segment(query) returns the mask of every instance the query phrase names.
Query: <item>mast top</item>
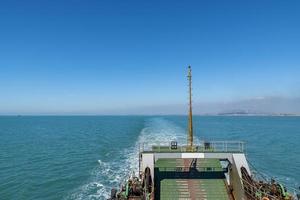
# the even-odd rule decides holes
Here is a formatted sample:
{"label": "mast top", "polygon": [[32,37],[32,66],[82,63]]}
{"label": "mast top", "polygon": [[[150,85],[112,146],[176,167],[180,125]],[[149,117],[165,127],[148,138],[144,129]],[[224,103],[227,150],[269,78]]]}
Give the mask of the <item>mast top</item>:
{"label": "mast top", "polygon": [[188,78],[190,79],[192,75],[191,70],[191,66],[188,66]]}

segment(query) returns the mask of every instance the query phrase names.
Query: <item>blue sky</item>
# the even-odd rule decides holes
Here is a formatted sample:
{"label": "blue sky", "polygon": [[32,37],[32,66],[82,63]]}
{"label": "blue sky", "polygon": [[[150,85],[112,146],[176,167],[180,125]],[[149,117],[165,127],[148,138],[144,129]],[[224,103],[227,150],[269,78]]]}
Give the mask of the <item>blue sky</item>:
{"label": "blue sky", "polygon": [[191,64],[193,70],[194,103],[213,102],[228,102],[267,97],[296,98],[300,97],[300,1],[273,1],[269,0],[247,1],[98,1],[70,1],[54,0],[32,1],[0,1],[0,114],[20,114],[109,113],[113,110],[157,106],[171,104],[187,104],[187,94],[186,67]]}

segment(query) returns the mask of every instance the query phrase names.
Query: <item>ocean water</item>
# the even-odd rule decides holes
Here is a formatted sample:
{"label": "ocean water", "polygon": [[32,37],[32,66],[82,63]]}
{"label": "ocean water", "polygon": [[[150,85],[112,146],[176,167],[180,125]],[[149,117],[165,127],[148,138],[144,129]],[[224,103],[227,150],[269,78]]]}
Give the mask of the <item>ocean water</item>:
{"label": "ocean water", "polygon": [[[117,186],[133,172],[138,172],[138,148],[140,142],[167,142],[175,139],[182,142],[186,141],[186,128],[187,120],[185,116],[85,116],[59,117],[53,116],[33,117],[29,116],[15,117],[4,117],[0,118],[0,199],[39,199],[48,200],[61,199],[65,200],[96,199],[105,199],[109,197],[110,189]],[[194,127],[196,139],[215,140],[244,140],[247,144],[246,152],[249,160],[257,170],[267,176],[276,178],[291,187],[300,187],[300,117],[232,117],[194,116]]]}

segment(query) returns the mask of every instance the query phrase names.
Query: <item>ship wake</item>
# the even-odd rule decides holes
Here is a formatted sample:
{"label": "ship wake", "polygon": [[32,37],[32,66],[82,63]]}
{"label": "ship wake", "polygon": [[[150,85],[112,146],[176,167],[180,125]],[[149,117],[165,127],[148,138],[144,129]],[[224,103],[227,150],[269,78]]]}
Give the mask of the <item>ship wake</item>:
{"label": "ship wake", "polygon": [[145,143],[149,145],[162,144],[169,144],[170,140],[175,140],[181,143],[186,143],[186,136],[185,129],[176,125],[175,123],[162,117],[158,117],[156,118],[152,118],[145,121],[145,124],[138,137],[133,143],[132,147],[128,149],[121,149],[118,153],[118,159],[113,159],[109,162],[105,162],[101,160],[98,160],[97,165],[92,171],[90,180],[79,188],[66,198],[67,199],[81,200],[85,199],[96,200],[103,200],[109,198],[111,188],[118,188],[121,186],[119,184],[124,182],[134,173],[137,177],[138,173],[138,156],[139,152],[140,144]]}

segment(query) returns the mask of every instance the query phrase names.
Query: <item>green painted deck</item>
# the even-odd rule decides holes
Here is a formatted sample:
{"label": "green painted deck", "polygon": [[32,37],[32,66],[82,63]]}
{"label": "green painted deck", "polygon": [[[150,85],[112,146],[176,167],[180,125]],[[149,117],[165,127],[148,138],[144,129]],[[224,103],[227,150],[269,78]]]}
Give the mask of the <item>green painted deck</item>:
{"label": "green painted deck", "polygon": [[165,179],[161,181],[160,195],[160,199],[163,200],[187,199],[216,200],[229,200],[224,180],[220,179]]}
{"label": "green painted deck", "polygon": [[[159,192],[160,199],[170,200],[174,199],[197,200],[195,199],[204,200],[230,200],[225,183],[224,178],[207,178],[200,176],[195,177],[195,170],[208,174],[218,173],[222,173],[222,167],[218,159],[169,159],[158,159],[155,163],[156,172],[158,173],[157,180],[161,182],[156,186],[160,187]],[[165,174],[169,174],[172,173],[172,176],[164,176]],[[177,178],[181,176],[178,174],[182,174],[181,178]]]}
{"label": "green painted deck", "polygon": [[196,159],[196,161],[194,165],[192,165],[192,163],[193,159],[171,159],[168,158],[164,159],[158,159],[155,163],[155,168],[158,168],[160,172],[161,171],[178,171],[178,169],[187,169],[187,170],[191,167],[193,167],[201,171],[223,171],[223,169],[218,159]]}

